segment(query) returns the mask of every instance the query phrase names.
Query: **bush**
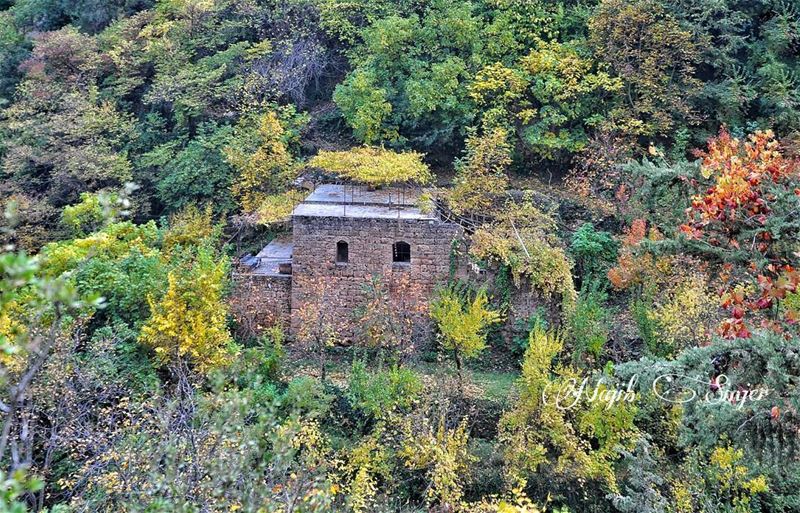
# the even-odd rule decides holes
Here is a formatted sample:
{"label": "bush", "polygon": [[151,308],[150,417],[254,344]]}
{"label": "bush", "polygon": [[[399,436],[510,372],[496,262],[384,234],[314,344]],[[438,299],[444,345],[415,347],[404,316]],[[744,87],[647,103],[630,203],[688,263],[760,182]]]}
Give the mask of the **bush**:
{"label": "bush", "polygon": [[371,374],[367,369],[364,362],[357,361],[353,363],[346,395],[353,407],[375,417],[379,417],[384,413],[397,409],[406,409],[411,407],[416,401],[423,389],[423,384],[417,375],[411,370],[393,366],[390,370],[380,370]]}
{"label": "bush", "polygon": [[569,321],[569,327],[575,347],[574,352],[575,361],[580,361],[587,352],[594,358],[599,357],[609,337],[610,313],[603,305],[607,298],[607,294],[603,288],[595,282],[589,282],[583,286],[579,294],[575,310]]}
{"label": "bush", "polygon": [[259,372],[271,381],[277,381],[280,376],[281,367],[285,354],[283,344],[285,336],[280,326],[274,326],[266,330],[265,334],[259,339],[259,343],[256,349],[262,354],[262,360],[259,366]]}
{"label": "bush", "polygon": [[271,404],[280,396],[279,389],[279,381],[285,353],[283,347],[283,331],[278,327],[268,329],[266,334],[260,338],[257,346],[245,349],[230,368],[226,369],[222,379],[230,378],[239,389],[249,389],[253,391],[255,399],[259,404]]}
{"label": "bush", "polygon": [[325,416],[329,411],[334,397],[326,393],[321,382],[313,378],[307,376],[303,376],[292,379],[289,383],[283,399],[283,406],[285,410],[294,413],[303,415],[309,418],[317,418]]}
{"label": "bush", "polygon": [[615,262],[617,257],[617,243],[609,232],[597,231],[593,225],[587,222],[582,225],[574,234],[570,248],[571,253],[575,259],[579,274],[584,282],[599,279],[605,275],[611,263]]}
{"label": "bush", "polygon": [[116,193],[84,193],[80,194],[81,202],[65,207],[62,213],[62,223],[69,227],[74,236],[80,237],[100,230],[105,223],[112,221],[115,214],[114,209],[115,205],[120,203],[120,199]]}

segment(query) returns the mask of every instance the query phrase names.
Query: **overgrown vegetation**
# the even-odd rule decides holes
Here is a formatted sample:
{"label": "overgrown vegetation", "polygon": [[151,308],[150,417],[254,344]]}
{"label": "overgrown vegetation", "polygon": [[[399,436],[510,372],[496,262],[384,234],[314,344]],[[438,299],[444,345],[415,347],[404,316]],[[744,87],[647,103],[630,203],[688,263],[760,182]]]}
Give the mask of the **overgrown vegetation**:
{"label": "overgrown vegetation", "polygon": [[[325,512],[791,513],[800,511],[800,329],[800,6],[787,0],[420,0],[292,0],[163,0],[109,1],[0,0],[0,449],[0,511]],[[423,301],[416,283],[394,276],[366,276],[352,318],[331,307],[335,284],[315,276],[297,305],[295,330],[275,323],[245,325],[231,310],[232,270],[242,253],[281,233],[308,183],[330,178],[374,187],[427,187],[422,209],[462,223],[464,240],[452,241],[449,280]]]}

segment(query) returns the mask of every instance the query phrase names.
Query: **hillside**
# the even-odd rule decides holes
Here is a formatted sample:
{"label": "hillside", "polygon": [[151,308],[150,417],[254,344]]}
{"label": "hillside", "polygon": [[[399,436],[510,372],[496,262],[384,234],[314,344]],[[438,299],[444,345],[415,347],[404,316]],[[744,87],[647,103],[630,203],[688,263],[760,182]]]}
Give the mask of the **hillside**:
{"label": "hillside", "polygon": [[0,388],[0,512],[121,512],[800,513],[800,4],[791,0],[79,0],[0,0]]}

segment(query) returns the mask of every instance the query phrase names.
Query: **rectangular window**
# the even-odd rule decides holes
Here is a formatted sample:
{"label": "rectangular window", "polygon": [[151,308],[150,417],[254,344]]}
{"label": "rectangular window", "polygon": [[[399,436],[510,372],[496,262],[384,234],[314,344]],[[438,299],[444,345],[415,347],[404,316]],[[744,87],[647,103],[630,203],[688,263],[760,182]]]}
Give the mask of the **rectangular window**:
{"label": "rectangular window", "polygon": [[410,246],[407,242],[399,241],[393,244],[393,262],[398,263],[410,263],[411,259],[411,250]]}
{"label": "rectangular window", "polygon": [[347,263],[349,259],[349,250],[348,243],[344,241],[338,241],[336,248],[336,263]]}

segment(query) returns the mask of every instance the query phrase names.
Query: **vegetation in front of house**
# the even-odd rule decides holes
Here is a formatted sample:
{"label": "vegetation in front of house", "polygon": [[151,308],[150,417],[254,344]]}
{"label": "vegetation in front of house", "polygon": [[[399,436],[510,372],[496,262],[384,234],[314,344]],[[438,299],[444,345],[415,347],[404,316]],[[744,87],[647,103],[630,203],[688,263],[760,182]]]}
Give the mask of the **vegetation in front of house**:
{"label": "vegetation in front of house", "polygon": [[[161,0],[75,2],[0,0],[0,511],[321,512],[793,513],[799,510],[800,241],[800,9],[792,1],[700,0],[363,1]],[[313,283],[317,298],[298,310],[302,328],[292,335],[275,325],[258,331],[238,329],[229,308],[235,260],[287,229],[284,221],[302,195],[296,184],[324,176],[379,187],[408,183],[426,186],[426,207],[464,224],[465,238],[451,246],[451,280],[411,313],[397,308],[384,276],[365,277],[353,318],[326,309],[327,283]]]}

